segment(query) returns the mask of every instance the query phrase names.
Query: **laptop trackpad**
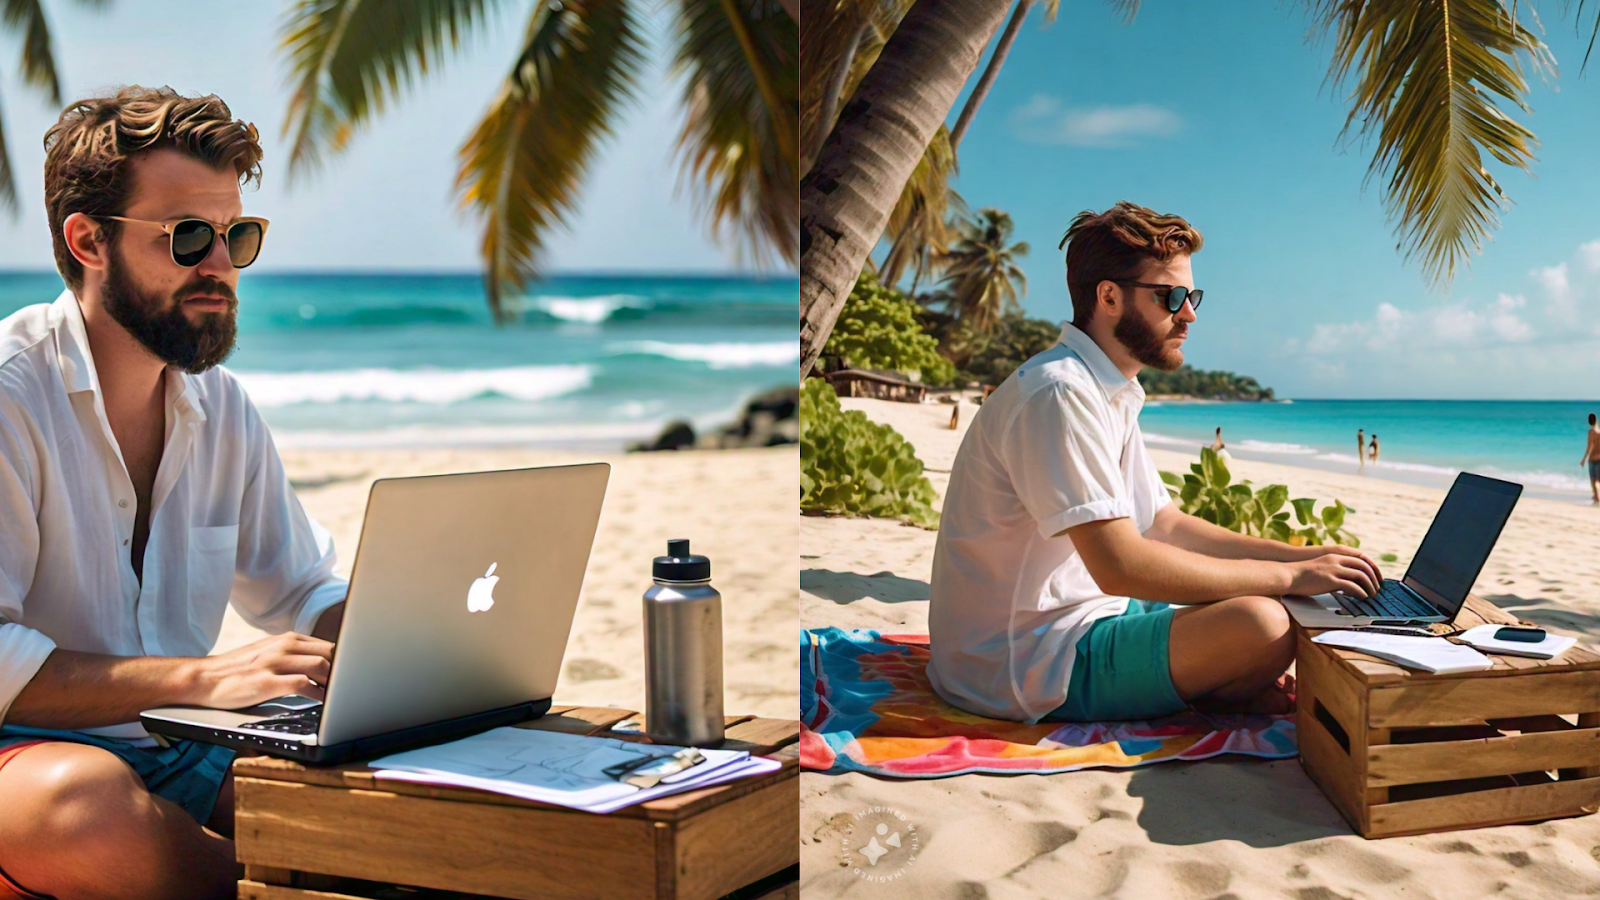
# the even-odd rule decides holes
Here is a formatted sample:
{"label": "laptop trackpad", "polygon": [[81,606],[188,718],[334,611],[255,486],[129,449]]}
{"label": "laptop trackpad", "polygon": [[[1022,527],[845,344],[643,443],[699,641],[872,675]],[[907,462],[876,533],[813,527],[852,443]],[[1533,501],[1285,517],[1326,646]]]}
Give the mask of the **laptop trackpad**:
{"label": "laptop trackpad", "polygon": [[321,701],[297,695],[291,695],[277,698],[238,711],[246,713],[260,715],[271,715],[313,709],[322,705]]}

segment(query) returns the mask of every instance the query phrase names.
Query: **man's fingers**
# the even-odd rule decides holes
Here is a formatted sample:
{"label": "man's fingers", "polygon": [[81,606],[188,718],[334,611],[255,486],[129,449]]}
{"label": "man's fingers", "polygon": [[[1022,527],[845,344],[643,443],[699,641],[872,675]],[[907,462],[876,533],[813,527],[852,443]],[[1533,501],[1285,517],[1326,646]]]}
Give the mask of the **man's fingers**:
{"label": "man's fingers", "polygon": [[302,675],[322,685],[326,683],[331,670],[331,664],[329,660],[319,656],[306,655],[282,656],[270,667],[274,673],[284,675]]}
{"label": "man's fingers", "polygon": [[288,679],[289,686],[285,693],[298,695],[319,701],[325,700],[325,688],[303,677]]}

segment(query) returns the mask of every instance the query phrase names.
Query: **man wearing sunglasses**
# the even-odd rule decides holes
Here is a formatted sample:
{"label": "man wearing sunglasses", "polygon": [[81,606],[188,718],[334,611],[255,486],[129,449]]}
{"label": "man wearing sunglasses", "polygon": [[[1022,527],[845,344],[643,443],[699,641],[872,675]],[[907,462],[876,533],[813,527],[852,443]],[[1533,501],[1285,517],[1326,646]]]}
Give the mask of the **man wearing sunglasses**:
{"label": "man wearing sunglasses", "polygon": [[[307,517],[288,482],[265,425],[234,377],[218,366],[235,346],[239,270],[256,260],[267,229],[265,220],[242,215],[241,185],[259,179],[261,151],[254,126],[235,120],[221,99],[134,87],[70,105],[46,135],[45,199],[57,266],[68,288],[53,302],[27,307],[0,321],[0,897],[232,897],[239,870],[233,855],[230,749],[184,741],[156,741],[137,724],[140,710],[175,703],[236,709],[294,693],[321,700],[346,595],[328,535]],[[232,652],[211,656],[229,601],[246,621],[277,635]]]}
{"label": "man wearing sunglasses", "polygon": [[1183,219],[1124,202],[1102,213],[1081,212],[1063,238],[1074,316],[1055,346],[1023,363],[982,405],[958,451],[942,511],[930,592],[931,683],[949,703],[982,715],[1026,721],[1146,720],[1178,712],[1192,705],[1214,710],[1285,712],[1291,705],[1279,682],[1294,657],[1290,621],[1277,597],[1345,589],[1368,597],[1382,580],[1376,563],[1347,547],[1300,547],[1236,534],[1176,509],[1144,447],[1137,420],[1145,396],[1135,377],[1145,365],[1172,372],[1184,362],[1182,349],[1204,295],[1194,287],[1191,259],[1203,237]]}

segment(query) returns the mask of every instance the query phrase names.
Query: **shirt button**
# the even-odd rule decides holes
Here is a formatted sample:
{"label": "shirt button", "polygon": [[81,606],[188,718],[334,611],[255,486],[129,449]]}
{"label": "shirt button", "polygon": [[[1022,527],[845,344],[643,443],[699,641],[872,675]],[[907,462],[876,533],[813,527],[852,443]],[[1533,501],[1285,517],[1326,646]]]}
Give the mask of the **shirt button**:
{"label": "shirt button", "polygon": [[118,501],[119,507],[125,508],[129,505],[126,499],[122,499]]}
{"label": "shirt button", "polygon": [[125,539],[123,543],[124,543],[125,546],[129,544],[129,540]]}

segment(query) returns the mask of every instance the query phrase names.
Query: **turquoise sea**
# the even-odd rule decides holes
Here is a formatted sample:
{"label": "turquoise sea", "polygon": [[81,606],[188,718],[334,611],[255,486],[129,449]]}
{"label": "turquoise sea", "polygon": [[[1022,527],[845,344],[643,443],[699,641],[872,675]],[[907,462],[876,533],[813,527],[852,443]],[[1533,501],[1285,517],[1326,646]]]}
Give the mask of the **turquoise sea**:
{"label": "turquoise sea", "polygon": [[[492,323],[477,274],[245,274],[241,276],[238,349],[225,365],[241,378],[282,446],[501,444],[607,447],[654,435],[669,420],[685,417],[701,429],[730,421],[750,396],[769,387],[796,383],[797,279],[636,275],[560,275],[538,283],[513,301],[513,321],[498,328]],[[0,316],[26,305],[53,300],[63,288],[56,273],[0,273]]]}
{"label": "turquoise sea", "polygon": [[1348,472],[1362,471],[1355,450],[1357,429],[1379,436],[1380,463],[1363,467],[1366,474],[1432,485],[1447,485],[1459,471],[1469,471],[1522,483],[1529,495],[1588,501],[1587,471],[1578,464],[1585,448],[1588,413],[1600,413],[1600,401],[1295,400],[1281,403],[1147,403],[1139,421],[1149,446],[1198,451],[1199,444],[1210,445],[1215,428],[1221,426],[1229,454],[1241,457]]}

